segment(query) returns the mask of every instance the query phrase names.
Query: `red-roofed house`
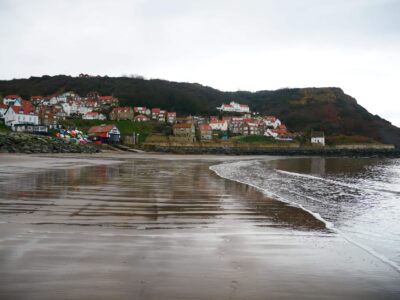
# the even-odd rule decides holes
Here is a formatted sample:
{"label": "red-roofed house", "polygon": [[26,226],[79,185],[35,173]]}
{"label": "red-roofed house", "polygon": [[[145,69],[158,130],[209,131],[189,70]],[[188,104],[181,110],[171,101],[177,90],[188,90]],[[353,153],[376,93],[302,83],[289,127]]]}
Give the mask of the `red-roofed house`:
{"label": "red-roofed house", "polygon": [[39,121],[38,116],[33,109],[21,106],[12,106],[7,109],[7,110],[4,116],[5,124],[6,125],[10,127],[11,127],[13,131],[15,129],[15,125],[22,124],[27,124],[38,125]]}
{"label": "red-roofed house", "polygon": [[134,118],[134,113],[132,108],[130,107],[114,107],[110,114],[110,120],[133,120]]}
{"label": "red-roofed house", "polygon": [[135,115],[134,120],[137,122],[145,122],[149,120],[150,119],[146,116],[142,114],[140,114],[136,116]]}
{"label": "red-roofed house", "polygon": [[110,124],[111,125],[107,125],[103,124],[103,125],[91,127],[88,132],[89,137],[94,141],[101,143],[119,143],[120,141],[120,132],[118,128],[114,125]]}
{"label": "red-roofed house", "polygon": [[103,106],[107,106],[114,107],[118,106],[119,101],[118,100],[118,99],[112,96],[102,96],[98,97],[98,99],[99,103]]}
{"label": "red-roofed house", "polygon": [[21,100],[22,100],[20,96],[16,95],[7,95],[7,96],[3,98],[3,104],[10,106],[12,106],[21,102]]}
{"label": "red-roofed house", "polygon": [[226,131],[228,130],[228,125],[227,121],[212,120],[211,122],[210,120],[209,126],[213,129],[211,130]]}
{"label": "red-roofed house", "polygon": [[151,111],[151,116],[153,120],[157,120],[159,116],[161,109],[159,108],[152,108]]}
{"label": "red-roofed house", "polygon": [[176,112],[167,112],[167,122],[171,124],[174,124],[176,121]]}
{"label": "red-roofed house", "polygon": [[212,140],[212,129],[210,125],[208,124],[203,124],[199,125],[199,130],[200,140]]}
{"label": "red-roofed house", "polygon": [[93,112],[88,112],[82,116],[82,119],[87,120],[106,120],[106,116],[98,112],[91,111]]}

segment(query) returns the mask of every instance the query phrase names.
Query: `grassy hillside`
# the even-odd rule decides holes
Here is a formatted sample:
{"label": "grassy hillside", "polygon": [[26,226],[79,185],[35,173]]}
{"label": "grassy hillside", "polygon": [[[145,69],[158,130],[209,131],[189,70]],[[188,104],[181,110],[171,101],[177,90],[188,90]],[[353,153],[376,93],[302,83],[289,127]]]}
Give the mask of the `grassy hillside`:
{"label": "grassy hillside", "polygon": [[150,107],[159,107],[170,110],[176,111],[180,114],[213,114],[217,113],[215,108],[223,103],[234,100],[243,103],[249,104],[251,109],[260,113],[276,115],[292,129],[301,131],[322,130],[328,135],[366,136],[381,142],[393,144],[400,148],[400,129],[377,116],[370,113],[357,103],[355,99],[348,95],[338,88],[320,88],[284,89],[273,91],[243,92],[224,92],[198,84],[172,82],[161,80],[146,80],[138,78],[116,77],[106,77],[80,78],[60,75],[51,77],[47,76],[5,81],[0,81],[0,91],[1,95],[12,94],[19,94],[23,97],[28,98],[33,95],[47,95],[59,91],[73,90],[82,95],[94,90],[103,95],[112,94],[120,99],[122,105],[144,105]]}

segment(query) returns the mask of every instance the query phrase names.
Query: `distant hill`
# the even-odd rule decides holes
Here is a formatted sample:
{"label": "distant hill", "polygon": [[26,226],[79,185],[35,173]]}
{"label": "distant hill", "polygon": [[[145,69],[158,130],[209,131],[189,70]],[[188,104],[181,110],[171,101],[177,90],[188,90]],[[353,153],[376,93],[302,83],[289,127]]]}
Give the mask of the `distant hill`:
{"label": "distant hill", "polygon": [[0,81],[0,93],[4,96],[8,94],[17,94],[27,99],[33,95],[49,95],[56,92],[72,90],[83,96],[92,91],[97,91],[102,95],[113,95],[119,98],[122,105],[156,107],[174,111],[180,114],[217,114],[216,107],[233,100],[242,103],[248,104],[252,111],[256,111],[262,114],[275,115],[281,119],[292,130],[306,131],[311,130],[323,130],[328,135],[338,134],[368,136],[378,141],[395,145],[400,149],[400,129],[376,115],[370,113],[357,103],[355,99],[345,93],[339,88],[306,88],[284,89],[269,91],[247,92],[243,91],[233,92],[223,92],[209,87],[194,83],[181,83],[162,80],[147,80],[139,78],[117,77],[95,77],[83,78],[60,75],[52,76],[32,77],[28,79],[18,79],[6,81]]}

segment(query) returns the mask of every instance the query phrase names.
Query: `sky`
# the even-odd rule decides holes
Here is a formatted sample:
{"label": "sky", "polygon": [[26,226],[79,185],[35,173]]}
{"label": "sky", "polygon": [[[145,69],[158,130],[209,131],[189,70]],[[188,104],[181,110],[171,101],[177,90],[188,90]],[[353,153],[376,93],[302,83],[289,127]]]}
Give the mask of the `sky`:
{"label": "sky", "polygon": [[400,127],[400,99],[398,90],[400,86],[400,0],[198,0],[0,0],[0,79],[25,78],[33,76],[65,74],[75,76],[82,74],[117,76],[134,74],[146,77],[187,82],[195,82],[226,91],[246,90],[250,91],[271,90],[287,87],[320,87],[333,86],[341,88],[372,113],[377,114]]}

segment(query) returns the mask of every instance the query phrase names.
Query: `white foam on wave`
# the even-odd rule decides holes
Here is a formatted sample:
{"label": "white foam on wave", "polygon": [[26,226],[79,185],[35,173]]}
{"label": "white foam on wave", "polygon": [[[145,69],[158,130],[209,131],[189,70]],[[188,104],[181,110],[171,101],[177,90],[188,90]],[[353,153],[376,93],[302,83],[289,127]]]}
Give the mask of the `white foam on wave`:
{"label": "white foam on wave", "polygon": [[[350,243],[366,252],[382,262],[388,265],[398,272],[400,273],[400,266],[385,256],[377,252],[372,248],[362,244],[353,239],[349,236],[340,230],[335,227],[333,223],[326,220],[317,212],[314,212],[306,208],[302,205],[296,202],[287,199],[254,184],[239,180],[230,178],[223,175],[217,169],[217,167],[225,166],[234,164],[243,166],[248,165],[252,162],[254,163],[257,161],[246,161],[246,164],[241,164],[240,162],[230,163],[225,163],[217,165],[211,166],[208,168],[220,177],[226,179],[250,186],[260,191],[266,195],[266,196],[299,208],[306,212],[310,214],[315,218],[325,224],[326,228],[336,233],[342,237]],[[280,170],[274,170],[283,173],[290,173],[291,175],[295,175],[307,177],[313,179],[317,179],[330,180],[310,175],[294,173]]]}
{"label": "white foam on wave", "polygon": [[361,187],[357,185],[344,183],[339,181],[325,178],[311,175],[307,174],[303,174],[294,172],[292,172],[276,169],[275,171],[282,174],[287,174],[285,175],[300,177],[310,179],[317,180],[337,185],[359,190],[365,190],[375,192],[381,192],[393,194],[399,194],[400,192],[398,191],[389,190],[381,188],[367,188],[364,186]]}

